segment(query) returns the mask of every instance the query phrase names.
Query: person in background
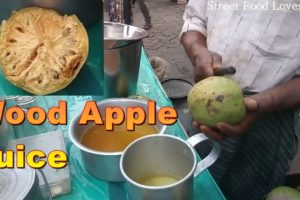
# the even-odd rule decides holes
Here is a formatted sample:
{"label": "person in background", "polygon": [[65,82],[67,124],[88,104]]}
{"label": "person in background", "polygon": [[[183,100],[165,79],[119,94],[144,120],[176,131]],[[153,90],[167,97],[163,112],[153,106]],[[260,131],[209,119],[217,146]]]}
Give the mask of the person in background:
{"label": "person in background", "polygon": [[122,23],[124,19],[123,12],[123,0],[108,0],[108,11],[109,21],[112,22],[118,23]]}
{"label": "person in background", "polygon": [[143,27],[146,30],[150,29],[151,28],[152,28],[151,18],[150,14],[149,9],[145,1],[146,0],[135,0],[133,3],[137,2],[142,13],[145,21],[145,23]]}
{"label": "person in background", "polygon": [[132,1],[130,0],[123,0],[124,16],[124,23],[130,25],[131,25],[133,21],[132,20],[132,14],[133,16],[132,9]]}
{"label": "person in background", "polygon": [[[229,1],[239,6],[229,9],[221,4],[227,1],[190,0],[183,15],[184,23],[180,38],[186,52],[194,67],[195,82],[214,75],[213,69],[228,66],[233,66],[237,67],[237,72],[232,78],[238,82],[245,94],[245,102],[247,109],[247,116],[238,124],[234,126],[220,122],[215,130],[198,123],[197,127],[209,137],[221,141],[222,151],[220,157],[210,170],[226,197],[230,200],[257,200],[264,199],[265,195],[273,188],[283,183],[289,169],[289,165],[296,152],[297,148],[299,129],[300,83],[300,28],[299,24],[300,18],[300,11],[276,11],[271,9],[271,5],[267,11],[256,9],[251,10],[243,7],[244,1]],[[258,2],[263,3],[265,1],[247,0],[254,5]],[[204,146],[200,153],[206,151]],[[293,0],[289,2],[296,3],[299,1]],[[282,1],[274,0],[277,4]]]}
{"label": "person in background", "polygon": [[128,24],[129,25],[133,22],[131,21],[132,15],[132,4],[131,0],[108,0],[108,9],[109,21],[111,22]]}

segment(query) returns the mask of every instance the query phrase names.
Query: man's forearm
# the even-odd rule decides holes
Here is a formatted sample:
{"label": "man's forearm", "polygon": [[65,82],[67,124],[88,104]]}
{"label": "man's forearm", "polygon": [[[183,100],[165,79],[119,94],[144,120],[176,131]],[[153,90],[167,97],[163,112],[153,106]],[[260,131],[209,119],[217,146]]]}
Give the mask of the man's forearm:
{"label": "man's forearm", "polygon": [[288,82],[265,91],[252,96],[252,98],[256,99],[258,103],[259,107],[259,112],[261,113],[274,112],[300,107],[300,76],[289,81]]}
{"label": "man's forearm", "polygon": [[206,37],[201,33],[197,31],[191,31],[183,33],[181,38],[181,42],[185,49],[186,53],[189,57],[192,61],[193,60],[194,52],[197,52],[197,50],[203,48],[207,48]]}

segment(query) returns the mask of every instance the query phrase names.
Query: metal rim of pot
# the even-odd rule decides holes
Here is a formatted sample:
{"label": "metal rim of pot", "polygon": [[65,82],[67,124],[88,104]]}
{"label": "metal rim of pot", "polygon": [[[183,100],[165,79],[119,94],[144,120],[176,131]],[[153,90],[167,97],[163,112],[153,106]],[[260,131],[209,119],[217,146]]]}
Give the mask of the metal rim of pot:
{"label": "metal rim of pot", "polygon": [[[75,146],[81,150],[87,153],[90,153],[95,155],[110,156],[118,156],[122,155],[123,151],[115,152],[110,152],[100,151],[94,150],[84,145],[79,141],[75,138],[73,129],[78,121],[79,117],[81,116],[81,112],[79,112],[79,113],[75,115],[71,121],[69,128],[69,135],[70,139]],[[97,105],[99,106],[103,104],[113,102],[113,101],[121,103],[129,100],[135,102],[145,104],[147,104],[148,103],[142,100],[125,98],[110,98],[112,99],[108,99],[98,102]],[[167,128],[167,126],[165,125],[163,125],[158,134],[164,134],[164,133]],[[158,106],[156,106],[159,111],[160,107]]]}
{"label": "metal rim of pot", "polygon": [[139,37],[130,37],[126,38],[122,37],[113,37],[115,38],[106,37],[105,33],[104,36],[104,40],[114,39],[115,40],[125,40],[123,39],[130,40],[138,40],[148,37],[149,35],[147,31],[141,28],[135,26],[119,23],[104,21],[104,29],[106,25],[112,26],[112,27],[116,26],[121,27],[126,27],[134,29],[139,33],[140,33]]}

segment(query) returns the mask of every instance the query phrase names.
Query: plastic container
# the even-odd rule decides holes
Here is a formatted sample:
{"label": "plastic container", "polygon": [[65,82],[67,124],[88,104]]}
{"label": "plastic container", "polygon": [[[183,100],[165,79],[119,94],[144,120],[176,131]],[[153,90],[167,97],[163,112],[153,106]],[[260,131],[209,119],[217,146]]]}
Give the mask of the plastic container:
{"label": "plastic container", "polygon": [[[33,150],[38,150],[43,151],[47,156],[51,152],[55,150],[60,150],[66,152],[66,148],[63,135],[60,131],[54,131],[56,132],[51,132],[33,136],[19,139],[10,141],[8,148],[9,149],[15,150],[17,144],[25,144],[25,154]],[[69,193],[71,192],[71,179],[69,170],[68,166],[62,169],[54,169],[47,165],[41,170],[45,175],[47,181],[49,185],[51,191],[52,197],[54,197]],[[40,187],[44,189],[48,187],[44,180],[39,183]],[[42,180],[41,174],[38,179]]]}
{"label": "plastic container", "polygon": [[39,181],[43,181],[43,177],[39,177],[40,172],[27,166],[23,169],[16,168],[12,169],[1,169],[0,174],[0,200],[51,200],[52,198],[49,190],[47,186],[43,189],[39,187]]}

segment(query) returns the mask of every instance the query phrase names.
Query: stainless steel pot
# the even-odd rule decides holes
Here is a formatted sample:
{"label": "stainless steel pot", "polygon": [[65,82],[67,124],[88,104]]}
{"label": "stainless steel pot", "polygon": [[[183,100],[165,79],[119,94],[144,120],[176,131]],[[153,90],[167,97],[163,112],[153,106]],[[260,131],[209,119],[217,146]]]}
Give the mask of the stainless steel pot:
{"label": "stainless steel pot", "polygon": [[[82,156],[85,167],[90,174],[97,178],[107,181],[119,182],[124,180],[120,170],[120,164],[119,166],[120,158],[123,152],[114,152],[110,153],[106,152],[96,151],[85,146],[81,144],[81,140],[82,136],[88,128],[95,124],[91,123],[84,125],[78,125],[78,123],[81,113],[78,113],[72,120],[69,129],[69,135],[71,140],[81,151]],[[124,110],[126,116],[126,107],[134,107],[138,106],[143,108],[148,116],[147,109],[147,101],[143,100],[131,99],[119,98],[121,99],[109,99],[102,101],[98,102],[98,107],[102,116],[105,120],[105,107],[119,107]],[[163,134],[166,128],[164,124],[157,123],[156,126],[159,131],[158,135],[159,134]],[[160,109],[157,107],[157,111]]]}
{"label": "stainless steel pot", "polygon": [[11,15],[12,11],[21,9],[21,8],[34,6],[53,9],[56,10],[62,14],[69,14],[67,15],[75,14],[82,21],[85,26],[88,26],[96,23],[102,20],[103,10],[102,4],[102,0],[75,0],[77,1],[71,0],[9,0],[11,1],[4,0],[0,0],[0,21],[7,18]]}
{"label": "stainless steel pot", "polygon": [[148,36],[148,34],[145,30],[132,26],[121,24],[105,22],[104,25],[104,95],[106,98],[121,97],[126,97],[136,94],[140,63],[142,44],[143,46],[142,39]]}

